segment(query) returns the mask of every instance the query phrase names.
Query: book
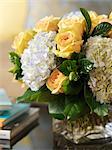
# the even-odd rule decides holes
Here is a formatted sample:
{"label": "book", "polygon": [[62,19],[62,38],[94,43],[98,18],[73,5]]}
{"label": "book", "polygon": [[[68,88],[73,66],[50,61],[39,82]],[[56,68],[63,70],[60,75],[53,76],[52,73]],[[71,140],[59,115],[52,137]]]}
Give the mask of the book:
{"label": "book", "polygon": [[0,140],[9,140],[14,141],[11,143],[13,143],[22,137],[26,135],[26,133],[32,129],[32,128],[38,124],[39,114],[39,108],[30,108],[28,112],[13,122],[9,124],[8,125],[3,127],[4,128],[0,130]]}
{"label": "book", "polygon": [[[5,90],[0,88],[0,111],[11,109],[12,105],[12,102],[11,101],[7,95],[5,91]],[[2,113],[1,111],[0,113]]]}
{"label": "book", "polygon": [[29,110],[29,106],[31,105],[27,104],[23,104],[25,103],[21,104],[23,103],[19,103],[17,104],[13,104],[11,109],[3,112],[4,113],[0,114],[0,128],[2,128],[3,126],[7,126],[6,125],[14,120]]}
{"label": "book", "polygon": [[[0,148],[1,148],[9,150],[11,148],[10,144],[11,145],[10,141],[8,140],[0,140]],[[0,149],[0,150],[1,150],[2,149]]]}

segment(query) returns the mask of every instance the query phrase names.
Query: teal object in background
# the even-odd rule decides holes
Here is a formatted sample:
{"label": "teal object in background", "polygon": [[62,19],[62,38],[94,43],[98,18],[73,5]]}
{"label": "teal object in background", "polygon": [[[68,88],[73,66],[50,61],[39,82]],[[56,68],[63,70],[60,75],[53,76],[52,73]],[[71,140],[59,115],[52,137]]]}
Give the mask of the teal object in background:
{"label": "teal object in background", "polygon": [[19,117],[28,112],[30,105],[28,104],[23,103],[19,103],[17,104],[13,104],[11,109],[10,110],[4,111],[3,112],[0,116],[0,127],[2,127],[8,124],[9,123],[10,123]]}
{"label": "teal object in background", "polygon": [[10,109],[12,105],[12,103],[8,96],[7,95],[4,89],[0,89],[0,111],[3,110],[1,111],[5,110]]}
{"label": "teal object in background", "polygon": [[17,104],[13,104],[11,110],[3,111],[5,112],[1,115],[0,116],[0,120],[2,118],[7,119],[15,117],[19,115],[19,113],[22,114],[23,114],[23,113],[28,111],[30,105],[29,104],[19,103]]}

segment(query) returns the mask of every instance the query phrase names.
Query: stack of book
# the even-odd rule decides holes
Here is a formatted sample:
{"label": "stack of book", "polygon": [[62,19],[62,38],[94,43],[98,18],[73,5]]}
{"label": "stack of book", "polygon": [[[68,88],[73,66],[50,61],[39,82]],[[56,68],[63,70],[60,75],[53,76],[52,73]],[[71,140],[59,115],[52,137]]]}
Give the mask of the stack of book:
{"label": "stack of book", "polygon": [[14,103],[12,104],[9,99],[4,90],[0,89],[0,147],[5,148],[11,148],[14,144],[20,140],[25,136],[26,136],[28,132],[29,132],[35,127],[38,125],[39,111],[39,109],[37,108],[31,108],[29,104],[22,103],[14,104]]}

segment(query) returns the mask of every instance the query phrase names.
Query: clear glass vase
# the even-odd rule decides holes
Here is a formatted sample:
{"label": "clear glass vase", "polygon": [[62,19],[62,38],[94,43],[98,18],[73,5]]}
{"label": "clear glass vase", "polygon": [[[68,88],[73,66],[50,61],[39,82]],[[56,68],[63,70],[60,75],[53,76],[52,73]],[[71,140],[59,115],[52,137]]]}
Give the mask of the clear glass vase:
{"label": "clear glass vase", "polygon": [[56,150],[58,149],[63,150],[67,149],[68,150],[94,150],[99,150],[103,148],[106,150],[112,150],[112,126],[111,119],[108,118],[110,117],[106,117],[102,119],[95,115],[96,114],[91,114],[93,115],[86,116],[75,121],[60,120],[54,119],[53,120],[53,127],[54,145],[54,149]]}

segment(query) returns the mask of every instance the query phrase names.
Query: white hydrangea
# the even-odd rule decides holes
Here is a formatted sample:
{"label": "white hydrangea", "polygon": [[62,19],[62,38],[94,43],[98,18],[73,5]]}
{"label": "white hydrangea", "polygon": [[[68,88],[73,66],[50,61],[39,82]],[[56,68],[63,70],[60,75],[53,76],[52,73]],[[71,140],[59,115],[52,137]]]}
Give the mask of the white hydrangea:
{"label": "white hydrangea", "polygon": [[96,37],[91,37],[86,44],[86,56],[90,61],[94,63],[94,66],[96,68],[92,70],[90,74],[90,79],[89,83],[88,83],[93,92],[96,97],[96,99],[102,103],[105,103],[112,102],[112,39],[108,38],[104,38],[100,36],[94,36]]}
{"label": "white hydrangea", "polygon": [[36,91],[45,84],[46,80],[49,76],[51,72],[56,66],[55,61],[55,57],[53,53],[54,50],[55,52],[56,46],[54,40],[56,33],[57,32],[41,32],[35,35],[34,38],[27,44],[29,45],[27,49],[25,49],[23,54],[22,55],[21,59],[22,67],[23,73],[22,71],[23,77],[24,78],[22,78],[24,82],[32,91]]}

